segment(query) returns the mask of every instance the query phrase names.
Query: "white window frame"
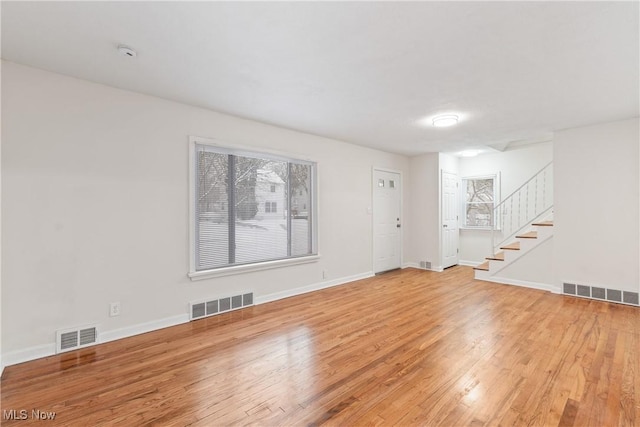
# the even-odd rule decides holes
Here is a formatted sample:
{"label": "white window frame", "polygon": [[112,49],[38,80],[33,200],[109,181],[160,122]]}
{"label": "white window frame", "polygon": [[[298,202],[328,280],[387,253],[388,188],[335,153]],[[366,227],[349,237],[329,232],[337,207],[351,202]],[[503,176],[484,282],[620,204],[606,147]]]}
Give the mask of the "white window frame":
{"label": "white window frame", "polygon": [[[193,281],[263,270],[316,262],[321,258],[318,251],[318,183],[317,173],[318,165],[314,160],[298,155],[273,151],[260,148],[244,146],[215,139],[193,136],[189,136],[189,171],[188,186],[189,196],[189,266],[188,277]],[[313,218],[315,218],[311,225],[312,247],[312,254],[302,256],[223,267],[207,270],[196,271],[196,230],[197,224],[195,203],[197,199],[197,184],[195,176],[196,166],[196,145],[207,145],[239,155],[258,155],[277,160],[298,160],[313,163],[311,182],[311,193],[310,197]]]}
{"label": "white window frame", "polygon": [[460,216],[462,219],[460,222],[459,228],[465,230],[491,230],[495,227],[496,230],[500,229],[500,218],[493,217],[495,223],[494,225],[486,226],[473,226],[467,225],[467,221],[466,210],[467,202],[466,198],[467,194],[467,181],[472,180],[493,179],[493,185],[494,196],[493,205],[493,210],[500,202],[500,172],[492,174],[473,176],[466,176],[461,178],[461,189],[460,193],[461,207],[461,212]]}

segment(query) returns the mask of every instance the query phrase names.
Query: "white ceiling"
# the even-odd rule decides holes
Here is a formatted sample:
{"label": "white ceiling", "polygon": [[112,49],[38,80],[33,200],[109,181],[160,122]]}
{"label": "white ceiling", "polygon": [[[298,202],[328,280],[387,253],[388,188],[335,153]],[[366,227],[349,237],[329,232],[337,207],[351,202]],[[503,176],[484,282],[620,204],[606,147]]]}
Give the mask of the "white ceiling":
{"label": "white ceiling", "polygon": [[[511,142],[545,140],[555,130],[638,116],[640,91],[639,2],[297,2],[237,2],[2,2],[2,58],[12,61],[113,86],[375,148],[411,155],[435,151],[450,152],[487,146],[502,147]],[[419,124],[420,119],[444,112],[458,112],[463,120],[454,128],[436,128]],[[117,54],[116,45],[127,44],[138,51],[135,60]]]}

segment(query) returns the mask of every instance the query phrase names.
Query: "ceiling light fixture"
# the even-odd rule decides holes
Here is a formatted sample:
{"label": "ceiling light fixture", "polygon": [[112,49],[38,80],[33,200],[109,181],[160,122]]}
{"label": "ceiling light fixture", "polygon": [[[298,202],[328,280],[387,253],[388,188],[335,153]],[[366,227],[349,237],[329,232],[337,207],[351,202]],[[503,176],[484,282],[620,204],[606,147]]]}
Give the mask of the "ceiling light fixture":
{"label": "ceiling light fixture", "polygon": [[123,55],[129,57],[133,57],[134,59],[137,55],[136,51],[129,47],[124,45],[119,45],[117,48],[118,52]]}
{"label": "ceiling light fixture", "polygon": [[480,155],[480,150],[465,150],[467,151],[462,151],[460,154],[460,156],[465,157],[473,157],[478,155],[479,153]]}
{"label": "ceiling light fixture", "polygon": [[458,115],[448,114],[446,115],[441,115],[437,116],[432,119],[433,126],[438,127],[447,127],[455,125],[458,123]]}

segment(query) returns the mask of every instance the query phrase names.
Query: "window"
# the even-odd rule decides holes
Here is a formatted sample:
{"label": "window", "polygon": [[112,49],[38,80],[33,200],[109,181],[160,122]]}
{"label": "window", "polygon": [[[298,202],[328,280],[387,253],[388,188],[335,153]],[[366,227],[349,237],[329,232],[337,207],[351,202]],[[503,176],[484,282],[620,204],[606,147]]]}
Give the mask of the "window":
{"label": "window", "polygon": [[[192,273],[229,267],[316,255],[315,214],[312,209],[306,217],[295,216],[287,206],[293,206],[292,199],[300,199],[299,192],[304,190],[304,202],[315,207],[315,163],[252,152],[239,151],[195,142],[192,154],[192,233],[193,239],[192,258]],[[282,206],[283,214],[271,215],[278,212],[278,205]],[[264,211],[259,210],[259,206],[264,206]]]}
{"label": "window", "polygon": [[490,229],[493,225],[493,218],[494,208],[497,198],[497,190],[496,186],[497,180],[497,176],[484,176],[486,177],[468,178],[462,179],[464,194],[464,200],[463,227],[473,228]]}
{"label": "window", "polygon": [[265,202],[265,213],[277,213],[277,202]]}

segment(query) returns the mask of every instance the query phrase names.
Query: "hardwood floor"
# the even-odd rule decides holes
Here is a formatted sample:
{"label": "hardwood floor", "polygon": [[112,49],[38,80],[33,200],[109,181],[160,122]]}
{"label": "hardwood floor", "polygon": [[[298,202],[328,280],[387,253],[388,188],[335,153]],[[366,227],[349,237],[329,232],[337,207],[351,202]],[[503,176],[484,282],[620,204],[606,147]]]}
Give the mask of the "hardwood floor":
{"label": "hardwood floor", "polygon": [[640,308],[562,296],[534,290],[473,280],[473,269],[458,266],[440,273],[407,269],[122,340],[6,368],[1,384],[3,410],[37,410],[57,413],[54,422],[4,420],[2,425],[177,425],[210,426],[244,424],[263,425],[411,425],[474,426],[489,425],[600,426],[640,426]]}

